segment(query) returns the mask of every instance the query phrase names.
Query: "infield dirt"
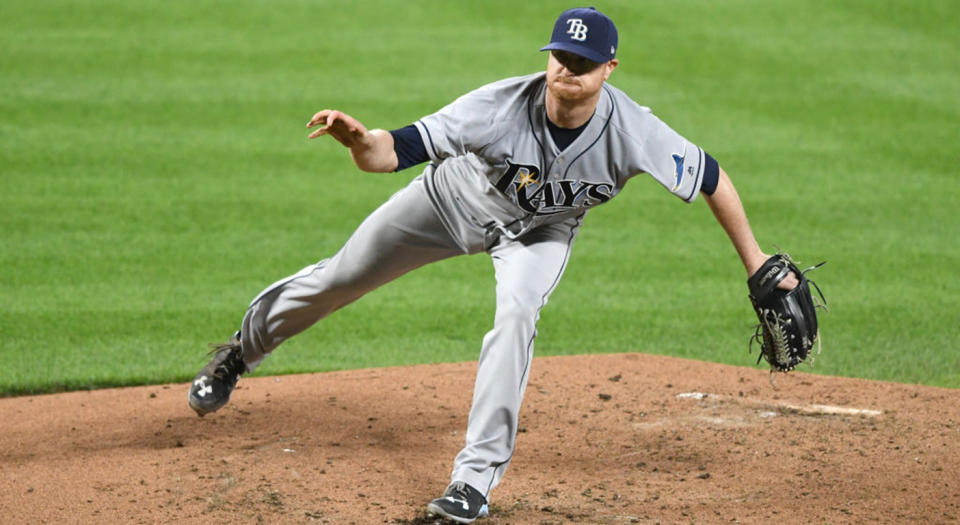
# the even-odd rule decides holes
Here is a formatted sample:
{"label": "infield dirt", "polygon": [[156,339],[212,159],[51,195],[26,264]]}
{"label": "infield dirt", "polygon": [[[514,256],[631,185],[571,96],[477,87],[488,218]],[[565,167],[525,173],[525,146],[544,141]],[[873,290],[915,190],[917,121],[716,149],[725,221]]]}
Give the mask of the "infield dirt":
{"label": "infield dirt", "polygon": [[[777,389],[771,388],[766,371],[639,354],[536,358],[524,403],[515,458],[501,486],[493,492],[493,515],[478,524],[645,523],[947,523],[960,521],[960,390],[791,373],[777,376]],[[462,447],[476,364],[462,363],[263,378],[243,378],[228,407],[201,420],[186,406],[186,384],[167,385],[0,399],[0,521],[7,523],[223,523],[434,524],[423,513],[424,505],[444,490],[455,453]]]}

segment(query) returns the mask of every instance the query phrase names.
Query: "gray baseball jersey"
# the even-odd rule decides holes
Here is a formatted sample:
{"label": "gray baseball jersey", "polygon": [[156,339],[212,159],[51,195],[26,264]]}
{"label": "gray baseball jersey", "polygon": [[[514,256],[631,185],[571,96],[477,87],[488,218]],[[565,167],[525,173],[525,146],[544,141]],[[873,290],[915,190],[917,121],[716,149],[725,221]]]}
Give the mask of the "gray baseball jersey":
{"label": "gray baseball jersey", "polygon": [[[546,85],[544,72],[495,82],[471,92],[415,124],[437,169],[427,173],[428,189],[447,205],[444,215],[457,217],[482,229],[495,228],[509,238],[517,238],[541,225],[560,222],[579,215],[617,195],[629,179],[640,173],[647,173],[674,194],[688,202],[695,200],[703,178],[705,155],[703,150],[683,138],[644,107],[640,106],[617,88],[605,83],[595,114],[576,140],[561,152],[548,133],[544,97]],[[471,237],[465,232],[454,232],[461,236]]]}
{"label": "gray baseball jersey", "polygon": [[416,179],[367,217],[336,254],[272,285],[254,299],[243,320],[240,332],[244,362],[252,371],[268,353],[289,338],[370,291],[422,265],[465,253],[489,252],[495,269],[497,302],[493,328],[483,338],[464,447],[455,459],[451,480],[466,482],[488,497],[510,463],[514,448],[520,407],[529,375],[538,316],[563,274],[584,213],[616,196],[632,176],[646,172],[681,199],[695,200],[705,171],[705,154],[619,90],[605,84],[595,114],[577,138],[560,152],[547,129],[544,73],[503,80],[475,90],[415,124],[432,162]]}

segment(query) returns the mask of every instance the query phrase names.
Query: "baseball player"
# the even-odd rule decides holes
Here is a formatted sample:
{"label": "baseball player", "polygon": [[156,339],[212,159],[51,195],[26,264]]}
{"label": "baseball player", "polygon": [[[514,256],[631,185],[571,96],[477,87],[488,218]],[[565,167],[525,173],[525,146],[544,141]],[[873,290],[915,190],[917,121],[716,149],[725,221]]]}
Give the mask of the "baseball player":
{"label": "baseball player", "polygon": [[217,349],[213,358],[191,385],[188,404],[201,416],[224,406],[241,374],[249,372],[284,341],[374,289],[420,266],[454,256],[486,252],[491,256],[496,276],[496,313],[492,329],[483,338],[464,447],[455,458],[450,483],[443,495],[428,504],[428,512],[467,524],[486,514],[490,493],[501,480],[513,456],[520,407],[529,376],[538,315],[563,275],[574,240],[589,210],[614,198],[632,176],[646,173],[681,200],[692,203],[701,192],[731,240],[750,276],[767,258],[755,240],[734,187],[713,158],[606,81],[619,65],[616,55],[618,36],[613,21],[592,7],[565,10],[555,23],[550,43],[541,50],[549,51],[547,71],[495,82],[464,95],[438,111],[396,131],[368,130],[362,123],[340,111],[322,109],[307,122],[311,139],[328,134],[348,148],[357,167],[367,172],[390,172],[429,162],[423,172],[366,218],[337,253],[269,286],[252,301],[235,336]]}

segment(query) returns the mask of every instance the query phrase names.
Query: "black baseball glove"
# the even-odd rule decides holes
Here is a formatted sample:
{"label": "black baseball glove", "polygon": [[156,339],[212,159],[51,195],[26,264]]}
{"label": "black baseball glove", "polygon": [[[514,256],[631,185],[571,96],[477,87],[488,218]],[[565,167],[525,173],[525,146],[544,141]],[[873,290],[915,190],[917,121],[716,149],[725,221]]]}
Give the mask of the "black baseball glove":
{"label": "black baseball glove", "polygon": [[[764,358],[771,365],[771,371],[788,372],[806,359],[815,343],[820,343],[816,311],[818,307],[826,308],[826,302],[818,286],[806,278],[806,273],[825,264],[821,263],[801,272],[787,254],[778,253],[769,258],[748,280],[749,296],[759,320],[756,330],[750,341],[751,348],[754,341],[760,342],[761,350],[757,362]],[[791,273],[795,275],[799,283],[793,290],[785,290],[776,286]],[[810,285],[814,286],[820,297],[820,302],[815,302],[810,290]]]}

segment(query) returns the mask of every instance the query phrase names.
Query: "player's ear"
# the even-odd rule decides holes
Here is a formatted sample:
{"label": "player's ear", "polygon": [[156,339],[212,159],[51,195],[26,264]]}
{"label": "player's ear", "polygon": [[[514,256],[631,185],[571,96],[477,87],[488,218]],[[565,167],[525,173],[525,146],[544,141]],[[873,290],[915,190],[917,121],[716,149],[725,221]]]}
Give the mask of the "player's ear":
{"label": "player's ear", "polygon": [[606,81],[615,68],[619,65],[619,60],[615,58],[609,61],[605,64],[604,81]]}

